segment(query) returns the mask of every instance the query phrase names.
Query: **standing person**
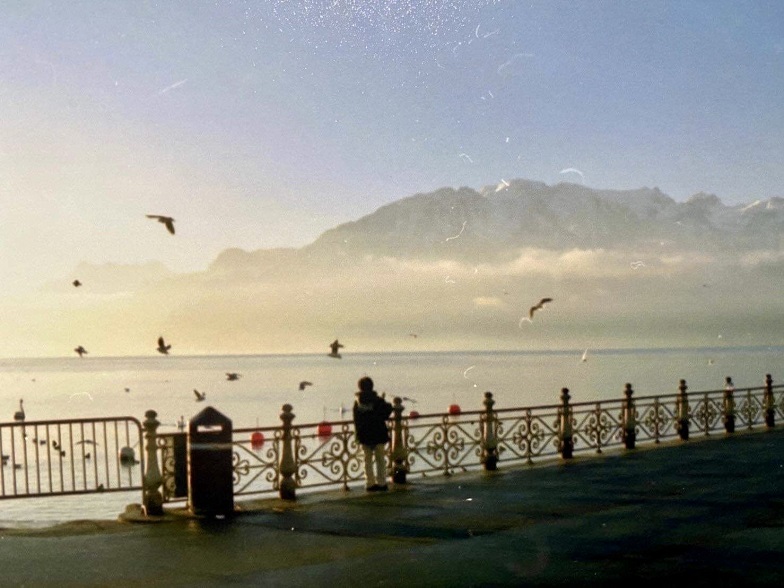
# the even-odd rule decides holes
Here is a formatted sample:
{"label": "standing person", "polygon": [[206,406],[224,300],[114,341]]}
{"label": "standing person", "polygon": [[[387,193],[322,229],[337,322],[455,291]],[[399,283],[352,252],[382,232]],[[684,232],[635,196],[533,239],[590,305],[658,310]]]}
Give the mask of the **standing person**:
{"label": "standing person", "polygon": [[379,396],[375,390],[373,380],[369,377],[363,377],[358,382],[359,391],[353,409],[353,416],[357,440],[363,447],[366,482],[366,489],[371,492],[387,490],[386,476],[385,449],[389,436],[386,422],[393,409],[391,404],[385,400],[384,396]]}

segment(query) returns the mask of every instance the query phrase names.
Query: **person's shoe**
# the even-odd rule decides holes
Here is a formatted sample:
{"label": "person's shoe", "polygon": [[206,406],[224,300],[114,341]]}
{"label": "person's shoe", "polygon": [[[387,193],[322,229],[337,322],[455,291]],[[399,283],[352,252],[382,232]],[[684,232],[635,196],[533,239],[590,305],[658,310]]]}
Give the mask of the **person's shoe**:
{"label": "person's shoe", "polygon": [[388,490],[388,486],[386,485],[382,485],[384,486],[376,486],[376,490],[379,491],[386,491]]}
{"label": "person's shoe", "polygon": [[381,488],[379,485],[375,484],[366,488],[367,491],[370,492],[375,492],[381,490]]}

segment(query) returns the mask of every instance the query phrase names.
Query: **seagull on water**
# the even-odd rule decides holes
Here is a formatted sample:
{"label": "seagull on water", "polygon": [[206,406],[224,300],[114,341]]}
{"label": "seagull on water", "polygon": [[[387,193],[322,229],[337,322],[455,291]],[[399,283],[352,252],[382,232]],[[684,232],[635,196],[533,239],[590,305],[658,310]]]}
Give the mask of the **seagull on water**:
{"label": "seagull on water", "polygon": [[157,351],[161,353],[161,354],[165,354],[168,355],[171,344],[167,345],[165,344],[164,339],[161,335],[158,339],[158,344]]}
{"label": "seagull on water", "polygon": [[73,350],[81,357],[85,354],[89,353],[88,352],[83,346],[80,345]]}
{"label": "seagull on water", "polygon": [[171,217],[160,215],[155,215],[147,214],[146,216],[147,218],[156,219],[161,223],[165,225],[168,231],[173,235],[175,234],[174,223],[174,219]]}
{"label": "seagull on water", "polygon": [[206,396],[206,392],[200,392],[196,389],[193,389],[194,394],[197,402],[205,400]]}
{"label": "seagull on water", "polygon": [[79,287],[83,284],[77,279],[73,281],[72,284],[75,287]]}
{"label": "seagull on water", "polygon": [[329,355],[332,357],[340,358],[341,356],[338,350],[344,347],[344,345],[340,344],[337,338],[330,345],[331,352]]}
{"label": "seagull on water", "polygon": [[313,385],[312,382],[306,381],[301,381],[299,384],[299,389],[300,391],[305,390],[306,387],[309,386]]}
{"label": "seagull on water", "polygon": [[21,422],[25,420],[25,414],[23,406],[23,399],[19,399],[19,410],[14,413],[14,420],[17,421]]}
{"label": "seagull on water", "polygon": [[241,376],[241,374],[233,372],[229,373],[226,373],[227,379],[229,381],[234,381],[238,380]]}

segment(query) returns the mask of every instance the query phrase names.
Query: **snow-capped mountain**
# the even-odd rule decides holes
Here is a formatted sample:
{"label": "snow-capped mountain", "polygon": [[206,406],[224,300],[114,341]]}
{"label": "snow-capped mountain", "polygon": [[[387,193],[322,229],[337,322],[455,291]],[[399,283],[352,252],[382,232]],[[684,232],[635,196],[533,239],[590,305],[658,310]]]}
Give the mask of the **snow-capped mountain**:
{"label": "snow-capped mountain", "polygon": [[725,206],[716,195],[699,193],[680,204],[656,188],[623,191],[595,189],[568,183],[553,186],[525,180],[512,180],[483,190],[445,188],[426,194],[418,194],[387,205],[364,217],[327,231],[305,250],[311,253],[428,258],[501,258],[513,255],[522,247],[537,247],[553,249],[589,248],[615,248],[669,242],[690,250],[739,249],[779,249],[782,244],[780,234],[784,226],[784,198],[774,198],[749,205]]}

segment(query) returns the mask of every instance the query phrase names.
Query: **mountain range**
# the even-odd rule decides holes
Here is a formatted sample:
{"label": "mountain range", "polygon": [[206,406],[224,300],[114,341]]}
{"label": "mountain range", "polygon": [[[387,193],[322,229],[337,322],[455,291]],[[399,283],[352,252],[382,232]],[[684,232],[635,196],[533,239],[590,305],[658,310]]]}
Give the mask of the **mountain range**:
{"label": "mountain range", "polygon": [[[653,187],[633,190],[598,190],[566,182],[553,186],[518,178],[479,190],[444,188],[395,201],[362,218],[332,228],[304,247],[250,251],[226,249],[203,272],[175,274],[156,262],[143,266],[81,265],[79,275],[90,277],[78,291],[67,282],[49,289],[54,302],[42,302],[6,315],[4,329],[23,329],[31,349],[66,355],[78,343],[102,355],[147,354],[162,333],[176,354],[317,352],[339,337],[347,354],[361,350],[517,349],[781,344],[780,334],[784,329],[784,241],[784,198],[776,197],[728,207],[715,195],[699,193],[680,203]],[[544,296],[555,300],[527,322],[529,307]]]}
{"label": "mountain range", "polygon": [[289,264],[294,259],[319,261],[363,258],[370,256],[404,259],[452,260],[474,262],[512,260],[522,248],[540,248],[553,250],[584,249],[641,249],[664,244],[695,251],[781,250],[784,243],[784,198],[776,197],[743,205],[725,206],[716,195],[700,193],[683,202],[677,202],[656,188],[620,191],[594,189],[570,183],[549,186],[540,182],[518,179],[480,190],[444,188],[430,193],[417,194],[382,207],[371,214],[328,230],[312,243],[299,250],[263,250],[251,253],[229,250],[220,255],[210,267],[211,271],[224,271],[234,267],[246,269],[280,263]]}

